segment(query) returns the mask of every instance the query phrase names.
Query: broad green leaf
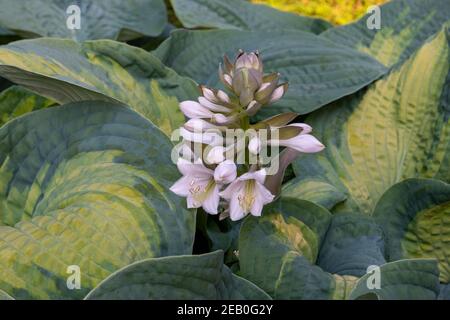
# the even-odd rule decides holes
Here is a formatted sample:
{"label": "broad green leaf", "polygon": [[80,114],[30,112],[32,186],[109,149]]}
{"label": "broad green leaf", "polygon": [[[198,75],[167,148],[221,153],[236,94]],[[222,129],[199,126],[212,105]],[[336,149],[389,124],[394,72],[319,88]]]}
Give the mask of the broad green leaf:
{"label": "broad green leaf", "polygon": [[14,298],[13,298],[5,292],[0,289],[0,301],[3,300],[14,300]]}
{"label": "broad green leaf", "polygon": [[410,259],[408,260],[401,260],[382,265],[379,269],[380,285],[380,289],[375,288],[369,289],[373,284],[372,280],[374,276],[374,272],[364,275],[358,282],[350,295],[350,299],[357,299],[370,294],[375,294],[379,300],[433,300],[437,298],[440,289],[439,284],[439,271],[435,260],[425,259]]}
{"label": "broad green leaf", "polygon": [[268,295],[251,283],[233,274],[223,263],[223,251],[216,251],[211,253],[195,256],[175,256],[143,260],[132,264],[116,272],[103,281],[85,297],[90,300],[101,299],[118,299],[123,300],[142,299],[196,299],[258,299],[271,299]]}
{"label": "broad green leaf", "polygon": [[437,180],[421,179],[408,179],[393,186],[383,195],[377,204],[374,213],[375,218],[383,228],[386,236],[386,256],[390,261],[409,258],[434,258],[438,260],[440,272],[440,282],[450,283],[450,247],[448,241],[450,234],[450,185]]}
{"label": "broad green leaf", "polygon": [[265,5],[252,4],[248,2],[239,0],[229,0],[225,1],[217,0],[171,0],[172,5],[178,18],[186,28],[197,28],[201,27],[225,29],[260,30],[292,29],[312,32],[318,34],[331,27],[331,24],[321,19],[317,19],[280,11]]}
{"label": "broad green leaf", "polygon": [[341,300],[348,299],[351,291],[355,285],[358,279],[358,277],[333,275],[324,271],[319,267],[312,264],[303,256],[291,251],[287,253],[283,258],[283,264],[278,278],[276,284],[276,289],[274,295],[275,299],[293,299],[316,300]]}
{"label": "broad green leaf", "polygon": [[291,197],[299,199],[307,200],[314,203],[318,204],[330,210],[337,204],[343,202],[347,198],[345,194],[329,183],[318,181],[313,180],[309,181],[301,178],[295,178],[284,184],[282,193],[284,196]]}
{"label": "broad green leaf", "polygon": [[[124,106],[103,102],[82,102],[35,111],[10,121],[0,129],[0,274],[0,288],[15,298],[52,299],[82,298],[103,279],[113,272],[135,261],[170,255],[191,254],[196,220],[194,213],[185,209],[185,201],[170,192],[169,188],[179,176],[170,158],[171,144],[167,137],[147,120]],[[66,283],[68,277],[67,268],[73,265],[79,266],[81,273],[81,290],[69,290]]]}
{"label": "broad green leaf", "polygon": [[7,122],[17,117],[35,110],[41,109],[45,108],[54,104],[54,102],[50,100],[35,94],[26,89],[19,86],[13,86],[0,93],[0,127]]}
{"label": "broad green leaf", "polygon": [[268,115],[273,115],[285,111],[292,111],[304,114],[312,111],[330,102],[359,90],[385,73],[386,69],[379,63],[367,55],[339,45],[310,33],[288,30],[256,31],[221,30],[199,31],[174,31],[170,38],[163,43],[154,53],[167,65],[182,75],[190,77],[201,84],[205,84],[215,87],[219,86],[219,82],[217,69],[224,53],[233,58],[240,48],[247,51],[259,50],[264,63],[265,72],[281,72],[282,79],[289,81],[289,89],[284,97],[276,105],[264,107],[261,111]]}
{"label": "broad green leaf", "polygon": [[441,283],[441,287],[440,292],[438,298],[438,300],[450,300],[450,284],[442,285]]}
{"label": "broad green leaf", "polygon": [[327,230],[331,216],[327,210],[310,202],[291,198],[283,198],[266,207],[261,217],[248,216],[241,227],[239,242],[240,275],[253,282],[273,297],[276,295],[276,288],[284,260],[289,253],[304,257],[307,262],[314,263],[317,257],[320,244]]}
{"label": "broad green leaf", "polygon": [[0,75],[10,80],[26,87],[61,104],[78,101],[89,100],[112,100],[124,103],[151,121],[169,135],[184,121],[184,117],[179,108],[179,101],[195,98],[198,94],[195,83],[191,80],[178,75],[172,70],[164,66],[156,57],[142,49],[109,40],[87,41],[83,43],[78,43],[71,40],[42,38],[40,39],[19,41],[0,48]]}
{"label": "broad green leaf", "polygon": [[367,28],[368,19],[375,16],[373,12],[369,13],[356,22],[345,26],[329,29],[321,35],[321,36],[371,55],[385,65],[390,66],[405,60],[419,48],[431,36],[438,32],[446,22],[450,22],[450,2],[447,0],[398,0],[391,1],[380,7],[381,14],[380,17],[380,30]]}
{"label": "broad green leaf", "polygon": [[371,218],[355,214],[343,214],[339,215],[334,215],[322,246],[320,252],[317,264],[322,268],[330,273],[344,275],[362,276],[367,273],[367,268],[372,265],[380,265],[385,263],[384,252],[384,241],[383,232],[380,226]]}
{"label": "broad green leaf", "polygon": [[389,75],[378,81],[366,90],[332,104],[308,117],[305,121],[314,128],[314,134],[327,147],[323,152],[312,155],[306,155],[293,163],[294,170],[297,176],[309,181],[318,181],[332,184],[348,196],[346,201],[336,206],[332,211],[372,214],[376,202],[387,189],[396,183],[405,179],[414,177],[435,178],[450,182],[450,104],[449,97],[450,79],[449,66],[450,58],[448,30],[444,29],[430,40],[413,56],[401,66],[392,70]]}
{"label": "broad green leaf", "polygon": [[[31,1],[25,0],[0,0],[0,25],[26,37],[46,36],[50,37],[69,38],[80,41],[91,39],[112,39],[136,37],[140,35],[157,36],[162,32],[167,23],[167,14],[165,5],[163,0],[136,0],[132,1],[112,0],[85,0],[81,1],[63,0],[35,0]],[[71,25],[76,11],[67,9],[72,5],[77,5],[80,10],[80,29],[70,29],[67,24]]]}

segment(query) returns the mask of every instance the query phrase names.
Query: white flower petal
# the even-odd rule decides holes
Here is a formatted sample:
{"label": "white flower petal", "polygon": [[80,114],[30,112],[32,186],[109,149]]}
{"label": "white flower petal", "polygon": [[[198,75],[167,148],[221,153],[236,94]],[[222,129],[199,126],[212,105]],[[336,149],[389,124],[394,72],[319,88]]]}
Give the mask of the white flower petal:
{"label": "white flower petal", "polygon": [[257,171],[252,172],[248,172],[238,177],[238,180],[243,181],[247,180],[251,180],[253,179],[262,184],[264,183],[266,176],[266,171],[264,168]]}
{"label": "white flower petal", "polygon": [[215,185],[213,189],[209,193],[207,197],[202,204],[203,209],[208,213],[214,215],[218,213],[217,209],[218,209],[220,197],[219,196],[219,189],[217,185]]}
{"label": "white flower petal", "polygon": [[285,92],[285,85],[281,85],[277,87],[273,92],[268,103],[270,104],[275,102],[282,98]]}
{"label": "white flower petal", "polygon": [[257,155],[261,150],[261,141],[258,137],[254,137],[252,138],[251,138],[248,145],[248,149],[252,154]]}
{"label": "white flower petal", "polygon": [[217,96],[221,101],[226,103],[230,103],[230,101],[231,101],[229,97],[224,91],[220,90],[217,91]]}
{"label": "white flower petal", "polygon": [[237,174],[237,169],[236,165],[233,161],[229,160],[225,160],[225,161],[219,164],[216,168],[214,172],[214,178],[217,183],[226,184],[233,182],[236,178]]}
{"label": "white flower petal", "polygon": [[273,201],[274,197],[268,189],[263,185],[257,182],[255,183],[254,192],[255,200],[251,208],[251,214],[255,216],[261,216],[261,214],[263,206]]}
{"label": "white flower petal", "polygon": [[225,153],[225,148],[222,146],[216,146],[212,148],[211,149],[207,155],[206,158],[207,163],[212,164],[218,164],[224,161],[225,160],[224,151]]}
{"label": "white flower petal", "polygon": [[216,104],[203,97],[199,97],[198,100],[201,105],[209,110],[213,112],[218,112],[229,113],[231,110],[228,108],[227,107]]}
{"label": "white flower petal", "polygon": [[246,214],[243,210],[239,203],[239,200],[237,199],[237,195],[230,200],[229,208],[230,214],[230,218],[232,221],[236,221],[240,220],[246,216]]}
{"label": "white flower petal", "polygon": [[323,144],[317,139],[313,136],[308,134],[301,134],[289,139],[279,141],[279,145],[288,147],[303,153],[315,153],[321,151],[325,148]]}
{"label": "white flower petal", "polygon": [[204,179],[210,179],[214,174],[213,170],[206,168],[203,164],[199,163],[193,163],[184,159],[180,158],[177,163],[178,170],[185,176],[188,176],[193,178]]}
{"label": "white flower petal", "polygon": [[171,191],[176,194],[180,196],[185,197],[189,195],[189,191],[191,179],[189,177],[183,176],[173,184],[170,188]]}
{"label": "white flower petal", "polygon": [[244,185],[245,182],[239,180],[235,180],[224,190],[221,193],[220,191],[220,196],[226,200],[231,200],[233,196],[238,194],[240,190]]}
{"label": "white flower petal", "polygon": [[199,103],[194,101],[184,101],[179,104],[181,110],[185,115],[186,117],[191,118],[211,118],[213,115],[213,113]]}

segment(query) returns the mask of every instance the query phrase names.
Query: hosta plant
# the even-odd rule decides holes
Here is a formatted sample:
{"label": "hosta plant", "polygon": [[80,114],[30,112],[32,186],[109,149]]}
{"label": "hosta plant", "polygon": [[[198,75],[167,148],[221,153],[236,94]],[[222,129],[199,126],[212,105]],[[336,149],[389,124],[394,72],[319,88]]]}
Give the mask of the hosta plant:
{"label": "hosta plant", "polygon": [[[0,1],[0,273],[0,299],[450,299],[450,15],[450,3],[446,0],[392,0],[381,7],[381,29],[367,29],[367,16],[349,25],[335,27],[323,20],[290,14],[242,1],[168,0],[111,1],[107,7],[103,1],[85,0],[79,8],[83,18],[80,29],[68,30],[66,9],[72,1]],[[229,130],[248,132],[240,142],[226,136]],[[166,5],[177,16],[168,22]],[[82,276],[74,281],[73,269]],[[269,161],[262,161],[268,148]]]}

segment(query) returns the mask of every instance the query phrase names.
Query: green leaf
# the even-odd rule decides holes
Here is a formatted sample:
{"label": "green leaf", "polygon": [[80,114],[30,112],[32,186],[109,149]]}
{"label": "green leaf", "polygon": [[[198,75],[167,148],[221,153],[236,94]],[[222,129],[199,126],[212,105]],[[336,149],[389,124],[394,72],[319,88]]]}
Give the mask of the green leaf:
{"label": "green leaf", "polygon": [[438,300],[450,300],[450,284],[442,285],[441,283],[441,287],[440,292],[438,298]]}
{"label": "green leaf", "polygon": [[13,298],[5,292],[0,289],[0,301],[3,300],[14,300],[14,298]]}
{"label": "green leaf", "polygon": [[439,293],[439,271],[435,260],[423,259],[412,259],[408,260],[401,260],[385,264],[379,267],[380,285],[380,289],[369,289],[368,283],[371,284],[371,277],[375,276],[372,272],[361,278],[356,285],[350,296],[350,299],[357,299],[372,294],[376,295],[379,300],[421,300],[436,299]]}
{"label": "green leaf", "polygon": [[404,61],[419,48],[421,47],[428,38],[438,32],[446,22],[450,21],[450,2],[447,0],[398,0],[391,1],[380,7],[381,13],[380,20],[382,28],[370,30],[367,26],[368,18],[374,14],[369,13],[356,22],[345,26],[333,28],[326,31],[321,36],[371,55],[385,65],[390,66]]}
{"label": "green leaf", "polygon": [[383,228],[386,235],[386,255],[389,260],[394,260],[410,258],[435,258],[439,261],[440,277],[440,282],[450,283],[450,249],[448,242],[450,235],[450,185],[437,180],[421,179],[408,179],[393,186],[380,198],[373,215]]}
{"label": "green leaf", "polygon": [[[124,40],[142,35],[155,36],[161,34],[167,23],[167,14],[165,5],[163,0],[137,0],[130,2],[115,0],[104,1],[100,0],[85,0],[81,1],[63,0],[36,0],[32,1],[22,0],[11,1],[7,0],[0,0],[0,22],[2,26],[26,37],[34,37],[39,36],[65,38],[69,38],[80,41],[91,39],[113,39],[124,38]],[[67,14],[68,7],[75,4],[80,7],[80,29],[69,29],[67,23],[73,21],[70,17],[74,15],[74,10]]]}
{"label": "green leaf", "polygon": [[233,274],[223,263],[223,251],[216,251],[211,253],[195,256],[175,256],[145,260],[134,263],[116,272],[103,281],[92,291],[87,295],[85,299],[121,299],[177,299],[255,299],[271,299],[268,295],[251,283]]}
{"label": "green leaf", "polygon": [[144,50],[121,43],[109,40],[88,41],[83,43],[78,43],[70,40],[41,38],[41,39],[19,41],[0,48],[0,75],[10,80],[26,87],[61,104],[78,101],[89,100],[95,100],[120,101],[150,120],[169,135],[184,122],[184,117],[179,109],[178,102],[199,96],[195,83],[191,80],[180,76],[172,70],[166,67],[155,57]]}
{"label": "green leaf", "polygon": [[54,104],[54,102],[50,100],[35,94],[24,88],[19,86],[13,86],[0,93],[0,127],[7,122],[17,117],[35,110],[42,109],[50,106]]}
{"label": "green leaf", "polygon": [[345,276],[333,275],[324,271],[319,267],[311,264],[305,257],[291,251],[286,254],[283,258],[283,264],[276,285],[276,290],[274,296],[277,299],[293,299],[316,300],[323,300],[327,299],[340,300],[348,299],[351,291],[357,282],[358,278],[351,276]]}
{"label": "green leaf", "polygon": [[[0,277],[0,288],[17,299],[57,299],[82,298],[104,278],[118,269],[138,260],[169,255],[191,254],[196,218],[193,212],[185,209],[185,201],[168,190],[179,175],[170,158],[171,144],[167,137],[147,120],[124,106],[103,102],[82,102],[35,111],[10,121],[0,129],[0,271],[5,276]],[[69,290],[66,284],[68,277],[67,268],[72,265],[79,265],[81,273],[81,290]]]}
{"label": "green leaf", "polygon": [[314,134],[327,148],[319,154],[306,155],[292,164],[297,176],[309,181],[324,182],[333,185],[348,196],[347,200],[334,208],[333,212],[343,212],[371,214],[377,201],[386,190],[397,182],[414,177],[435,178],[450,182],[450,104],[449,97],[450,79],[449,66],[450,58],[448,30],[444,29],[430,40],[413,56],[401,66],[393,69],[389,75],[373,84],[366,90],[332,104],[308,117],[305,121],[314,128]]}
{"label": "green leaf", "polygon": [[237,0],[229,0],[225,1],[217,0],[171,0],[172,5],[178,18],[186,28],[197,28],[202,27],[207,28],[257,30],[292,29],[312,32],[318,34],[332,26],[324,20],[302,16],[277,10],[265,5],[253,4],[245,1]]}
{"label": "green leaf", "polygon": [[265,207],[261,217],[248,216],[242,225],[240,233],[239,244],[240,275],[253,282],[273,297],[276,296],[277,279],[279,278],[284,259],[290,252],[305,258],[309,263],[314,263],[317,257],[320,244],[327,230],[331,216],[327,210],[310,202],[291,198],[282,198],[272,204]]}
{"label": "green leaf", "polygon": [[182,75],[190,77],[199,83],[217,87],[219,82],[217,69],[224,53],[233,58],[240,48],[247,51],[259,50],[265,66],[265,72],[280,72],[283,80],[289,81],[289,89],[284,97],[277,103],[272,106],[264,107],[261,111],[266,115],[273,115],[282,112],[292,111],[304,114],[312,111],[330,102],[359,90],[385,73],[386,69],[380,64],[369,56],[341,46],[310,33],[288,30],[256,31],[221,30],[201,31],[174,31],[170,38],[163,43],[154,53],[167,65]]}
{"label": "green leaf", "polygon": [[343,202],[347,198],[345,194],[330,184],[323,182],[311,180],[311,181],[300,178],[296,178],[291,180],[284,185],[282,193],[284,196],[291,197],[299,199],[307,200],[314,203],[318,204],[330,210],[339,203]]}
{"label": "green leaf", "polygon": [[317,263],[320,267],[329,272],[334,274],[347,275],[351,275],[360,277],[366,274],[368,266],[373,265],[380,265],[385,263],[384,252],[384,241],[383,232],[380,226],[371,218],[355,214],[342,214],[340,215],[334,215],[322,246]]}

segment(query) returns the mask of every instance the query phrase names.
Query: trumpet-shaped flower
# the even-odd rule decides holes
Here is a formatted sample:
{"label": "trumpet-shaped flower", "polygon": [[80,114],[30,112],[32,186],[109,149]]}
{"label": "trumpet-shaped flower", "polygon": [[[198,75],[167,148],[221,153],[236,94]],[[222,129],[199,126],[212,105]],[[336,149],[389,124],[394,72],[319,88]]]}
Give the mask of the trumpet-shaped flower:
{"label": "trumpet-shaped flower", "polygon": [[260,216],[264,205],[271,202],[274,198],[274,196],[264,185],[266,175],[265,168],[257,171],[245,173],[239,177],[233,182],[223,191],[220,194],[223,198],[229,201],[229,211],[231,220],[235,221],[244,218],[249,213],[255,216]]}
{"label": "trumpet-shaped flower", "polygon": [[221,185],[228,183],[236,178],[236,165],[231,161],[225,161],[219,165],[213,170],[206,167],[199,161],[193,163],[179,158],[177,165],[178,169],[184,175],[169,189],[176,194],[187,198],[187,208],[197,208],[202,207],[208,213],[214,215],[218,213],[218,207],[220,198],[219,193],[219,189]]}

